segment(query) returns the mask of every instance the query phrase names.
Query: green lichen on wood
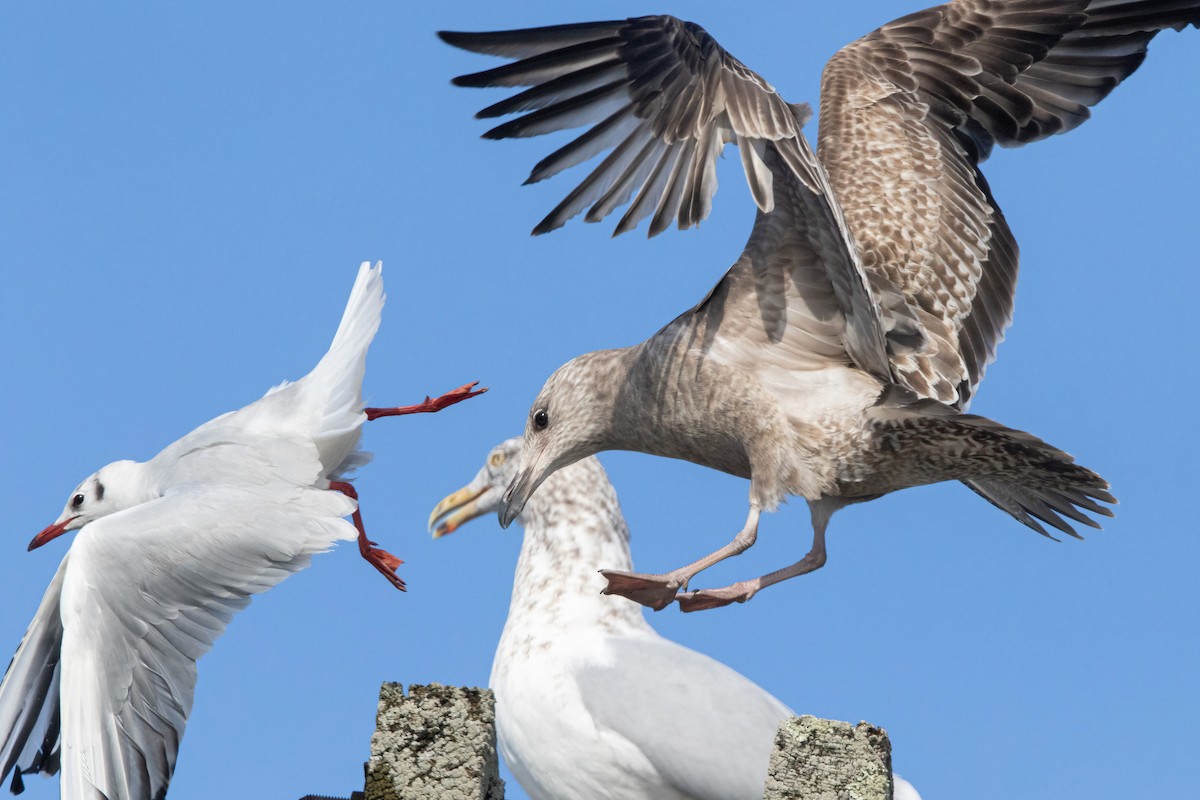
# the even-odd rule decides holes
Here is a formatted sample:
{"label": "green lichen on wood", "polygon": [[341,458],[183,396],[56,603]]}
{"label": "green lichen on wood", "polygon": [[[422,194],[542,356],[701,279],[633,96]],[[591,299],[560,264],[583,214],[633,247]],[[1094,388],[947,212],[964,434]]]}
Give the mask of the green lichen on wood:
{"label": "green lichen on wood", "polygon": [[437,684],[411,686],[407,698],[400,683],[384,683],[381,687],[376,729],[371,741],[371,755],[367,765],[366,800],[503,800],[503,782],[499,779],[495,740],[494,696],[489,689],[448,687]]}
{"label": "green lichen on wood", "polygon": [[885,730],[864,722],[856,726],[843,722],[820,719],[807,715],[786,720],[780,725],[771,757],[764,800],[891,800],[893,790],[890,743]]}

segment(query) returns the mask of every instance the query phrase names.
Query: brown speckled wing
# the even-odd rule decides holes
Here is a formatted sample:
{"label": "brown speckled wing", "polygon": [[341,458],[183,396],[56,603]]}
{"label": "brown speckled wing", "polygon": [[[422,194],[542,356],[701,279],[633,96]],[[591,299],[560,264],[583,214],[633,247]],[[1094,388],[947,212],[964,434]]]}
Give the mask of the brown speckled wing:
{"label": "brown speckled wing", "polygon": [[[803,346],[779,351],[779,358],[793,357],[792,368],[805,369],[813,357],[852,358],[859,367],[884,379],[892,379],[883,336],[895,327],[876,301],[877,287],[862,269],[826,177],[800,130],[809,109],[787,104],[768,83],[728,53],[701,27],[667,15],[626,20],[490,33],[441,33],[448,43],[474,51],[519,58],[514,63],[455,79],[462,86],[532,86],[527,90],[479,112],[482,117],[524,113],[484,135],[493,138],[529,136],[587,124],[592,128],[536,165],[529,180],[539,181],[610,148],[612,152],[534,230],[534,234],[556,229],[591,203],[586,219],[594,222],[633,198],[615,233],[623,233],[652,213],[648,234],[656,235],[677,219],[680,229],[692,226],[708,215],[716,187],[715,160],[725,142],[736,142],[754,199],[762,213],[747,252],[759,241],[758,259],[788,260],[784,252],[759,235],[764,220],[780,217],[800,220],[796,231],[807,277],[819,285],[821,297],[796,300],[788,262],[733,287],[756,295],[744,302],[764,308],[761,327],[787,321],[788,304],[825,305],[819,319],[836,318],[837,335],[821,332],[812,352]],[[746,346],[762,338],[764,330],[725,331],[728,338],[744,332]],[[819,327],[827,325],[809,313],[801,317]],[[766,331],[773,344],[785,337]]]}
{"label": "brown speckled wing", "polygon": [[1159,29],[1200,23],[1200,1],[1184,0],[959,0],[898,19],[842,49],[829,62],[823,75],[819,152],[861,254],[863,267],[874,279],[895,287],[894,300],[905,301],[927,334],[914,345],[889,340],[889,354],[901,381],[919,395],[966,408],[1011,319],[1019,259],[1014,238],[978,167],[993,145],[1017,146],[1073,129],[1088,118],[1090,109],[1142,63],[1147,43]]}
{"label": "brown speckled wing", "polygon": [[535,165],[527,182],[537,182],[608,150],[608,155],[534,230],[535,234],[549,232],[587,208],[586,220],[599,221],[627,202],[630,206],[616,227],[615,234],[626,232],[650,215],[649,236],[663,232],[674,219],[681,229],[693,226],[708,215],[717,183],[714,162],[726,143],[737,143],[751,192],[762,211],[772,210],[772,174],[763,161],[766,147],[775,146],[791,171],[811,189],[821,186],[812,152],[800,143],[800,129],[810,112],[807,106],[790,106],[768,83],[727,52],[702,27],[667,15],[634,19],[486,33],[440,32],[446,42],[468,50],[519,59],[498,68],[455,78],[457,86],[529,86],[524,91],[480,111],[478,117],[522,115],[485,133],[486,138],[526,137],[586,125],[588,130]]}

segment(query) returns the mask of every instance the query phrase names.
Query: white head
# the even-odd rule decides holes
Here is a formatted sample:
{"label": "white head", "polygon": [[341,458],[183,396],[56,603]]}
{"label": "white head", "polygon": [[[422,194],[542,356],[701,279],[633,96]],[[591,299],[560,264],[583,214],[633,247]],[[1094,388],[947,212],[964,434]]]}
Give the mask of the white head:
{"label": "white head", "polygon": [[548,379],[531,408],[525,430],[520,467],[504,495],[499,511],[501,525],[506,528],[521,511],[528,499],[547,477],[559,469],[603,450],[614,448],[614,416],[618,395],[625,381],[627,370],[625,357],[629,350],[598,351],[579,356],[561,367]]}
{"label": "white head", "polygon": [[435,539],[452,533],[468,521],[499,510],[503,493],[517,472],[521,461],[522,438],[514,437],[500,444],[490,452],[484,466],[469,484],[442,499],[433,510],[429,519],[429,528]]}
{"label": "white head", "polygon": [[38,534],[31,542],[28,549],[36,549],[67,531],[76,530],[95,520],[116,512],[138,505],[146,500],[141,473],[142,463],[125,460],[111,463],[81,482],[71,494],[58,520]]}

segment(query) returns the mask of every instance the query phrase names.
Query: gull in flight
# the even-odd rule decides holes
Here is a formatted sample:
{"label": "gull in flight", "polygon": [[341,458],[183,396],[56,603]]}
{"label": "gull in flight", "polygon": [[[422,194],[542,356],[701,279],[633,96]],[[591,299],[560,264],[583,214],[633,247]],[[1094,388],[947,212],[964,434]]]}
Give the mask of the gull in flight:
{"label": "gull in flight", "polygon": [[28,548],[37,548],[68,531],[77,531],[0,685],[0,781],[13,771],[12,792],[23,791],[22,774],[61,772],[61,796],[67,800],[157,800],[166,794],[193,699],[197,661],[254,594],[268,590],[340,540],[358,540],[362,555],[399,589],[405,588],[394,568],[402,562],[367,539],[353,488],[340,477],[370,458],[357,450],[363,420],[374,417],[435,411],[480,393],[472,384],[410,407],[362,409],[361,390],[367,350],[379,326],[384,297],[381,265],[362,264],[330,350],[305,378],[276,386],[258,401],[206,423],[144,462],[118,461],[101,469],[74,489],[60,518],[36,536]]}
{"label": "gull in flight", "polygon": [[[956,479],[1040,534],[1050,527],[1074,536],[1073,522],[1098,527],[1089,514],[1111,516],[1108,483],[1036,437],[965,412],[1011,319],[1018,260],[1014,238],[978,166],[996,145],[1017,146],[1073,129],[1140,63],[1158,30],[1200,24],[1200,0],[957,0],[894,20],[843,48],[824,67],[817,152],[802,135],[809,107],[789,104],[698,25],[667,16],[485,33],[441,33],[446,42],[472,51],[515,59],[513,63],[454,79],[459,86],[530,87],[479,112],[480,117],[520,114],[484,135],[489,138],[527,137],[587,124],[587,131],[537,164],[528,180],[539,181],[610,149],[598,165],[533,231],[542,234],[581,212],[595,222],[628,203],[615,231],[621,234],[649,216],[649,233],[696,224],[708,215],[716,187],[715,160],[726,143],[736,143],[758,214],[743,254],[705,298],[640,345],[580,355],[551,375],[528,412],[522,469],[506,493],[501,522],[510,523],[542,481],[559,468],[604,449],[632,450],[687,460],[750,479],[749,515],[729,545],[664,575],[607,570],[608,590],[660,609],[677,599],[685,612],[746,601],[764,587],[824,566],[826,525],[835,510],[907,487]],[[791,495],[808,500],[814,533],[809,554],[789,567],[720,589],[686,591],[694,574],[753,545],[761,515]]]}
{"label": "gull in flight", "polygon": [[[598,460],[589,456],[550,476],[516,519],[525,528],[508,615],[496,653],[489,683],[495,693],[498,746],[513,773],[532,800],[625,800],[633,797],[660,800],[761,800],[777,727],[794,713],[762,688],[720,662],[660,636],[647,622],[638,606],[601,595],[604,580],[596,571],[596,563],[632,570],[628,530],[614,490]],[[434,537],[447,536],[467,521],[499,511],[504,490],[520,468],[522,440],[518,436],[495,447],[472,482],[438,502],[429,519]],[[896,800],[920,800],[912,785],[894,775]]]}

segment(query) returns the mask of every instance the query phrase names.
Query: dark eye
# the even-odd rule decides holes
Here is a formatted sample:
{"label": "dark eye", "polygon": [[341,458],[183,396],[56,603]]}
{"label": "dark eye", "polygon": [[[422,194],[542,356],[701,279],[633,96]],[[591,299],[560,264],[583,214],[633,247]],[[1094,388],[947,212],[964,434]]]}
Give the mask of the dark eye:
{"label": "dark eye", "polygon": [[533,416],[534,427],[539,430],[543,430],[548,426],[549,422],[548,414],[545,409],[538,409]]}
{"label": "dark eye", "polygon": [[85,500],[85,496],[82,494],[77,494],[72,498],[71,505],[73,509],[77,509],[81,507]]}

